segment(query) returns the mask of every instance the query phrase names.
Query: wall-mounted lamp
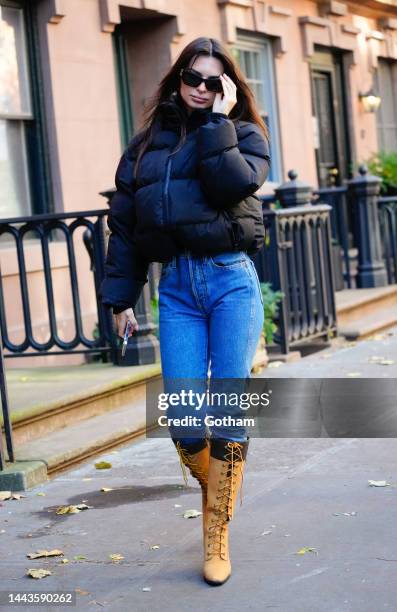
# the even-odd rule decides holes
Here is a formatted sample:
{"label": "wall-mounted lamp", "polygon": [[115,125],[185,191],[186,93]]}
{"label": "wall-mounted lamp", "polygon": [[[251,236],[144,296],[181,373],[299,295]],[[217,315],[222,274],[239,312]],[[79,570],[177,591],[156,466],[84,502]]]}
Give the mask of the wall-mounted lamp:
{"label": "wall-mounted lamp", "polygon": [[375,112],[379,107],[381,103],[381,97],[375,92],[372,87],[368,92],[359,94],[359,98],[361,101],[363,106],[364,112]]}

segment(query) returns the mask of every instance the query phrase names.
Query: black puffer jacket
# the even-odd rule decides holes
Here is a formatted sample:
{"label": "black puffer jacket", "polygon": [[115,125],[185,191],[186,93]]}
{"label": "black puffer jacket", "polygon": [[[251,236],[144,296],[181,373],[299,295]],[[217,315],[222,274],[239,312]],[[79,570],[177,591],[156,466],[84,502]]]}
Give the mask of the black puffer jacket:
{"label": "black puffer jacket", "polygon": [[141,159],[137,180],[132,177],[137,154],[136,149],[140,134],[133,139],[120,160],[115,179],[117,190],[111,200],[108,224],[110,231],[104,278],[100,288],[102,303],[117,312],[129,307],[134,307],[147,280],[150,261],[166,262],[183,249],[188,249],[198,255],[208,255],[228,251],[245,250],[252,255],[264,245],[264,232],[261,201],[254,194],[267,178],[270,161],[268,144],[257,124],[243,121],[234,122],[222,113],[214,113],[209,109],[193,110],[187,120],[187,137],[182,147],[173,153],[179,139],[179,131],[174,119],[166,113],[157,121],[153,141]]}

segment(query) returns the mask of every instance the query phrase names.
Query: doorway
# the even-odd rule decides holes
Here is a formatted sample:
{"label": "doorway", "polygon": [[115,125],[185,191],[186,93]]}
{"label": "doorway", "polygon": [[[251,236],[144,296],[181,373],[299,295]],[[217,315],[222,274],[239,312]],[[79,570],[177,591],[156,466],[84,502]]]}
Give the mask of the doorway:
{"label": "doorway", "polygon": [[320,188],[342,185],[344,181],[352,176],[352,165],[349,132],[347,97],[347,91],[345,75],[345,63],[343,54],[335,51],[317,49],[314,54],[310,63],[312,111],[315,134],[315,146],[318,182]]}

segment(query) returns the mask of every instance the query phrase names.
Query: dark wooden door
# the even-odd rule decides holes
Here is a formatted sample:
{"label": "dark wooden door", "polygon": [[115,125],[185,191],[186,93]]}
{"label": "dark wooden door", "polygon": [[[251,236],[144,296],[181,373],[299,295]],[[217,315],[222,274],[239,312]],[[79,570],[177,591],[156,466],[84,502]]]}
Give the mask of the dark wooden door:
{"label": "dark wooden door", "polygon": [[341,185],[345,179],[349,177],[350,155],[348,132],[344,75],[342,57],[329,51],[318,51],[314,54],[311,64],[311,86],[313,119],[316,132],[316,156],[318,180],[319,187],[328,187],[334,185]]}

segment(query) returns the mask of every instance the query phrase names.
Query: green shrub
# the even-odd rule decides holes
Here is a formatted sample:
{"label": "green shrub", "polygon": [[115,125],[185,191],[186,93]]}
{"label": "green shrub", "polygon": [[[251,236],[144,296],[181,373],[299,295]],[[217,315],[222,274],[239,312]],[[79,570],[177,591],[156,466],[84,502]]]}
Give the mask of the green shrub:
{"label": "green shrub", "polygon": [[277,326],[274,321],[278,313],[279,304],[282,299],[284,294],[280,291],[273,291],[270,282],[262,282],[260,283],[264,304],[264,319],[263,330],[266,344],[272,344],[274,335],[277,329]]}
{"label": "green shrub", "polygon": [[381,152],[373,154],[367,161],[366,164],[371,174],[378,176],[382,179],[381,187],[381,191],[383,194],[397,189],[397,152]]}

